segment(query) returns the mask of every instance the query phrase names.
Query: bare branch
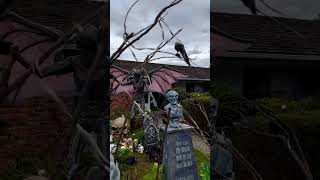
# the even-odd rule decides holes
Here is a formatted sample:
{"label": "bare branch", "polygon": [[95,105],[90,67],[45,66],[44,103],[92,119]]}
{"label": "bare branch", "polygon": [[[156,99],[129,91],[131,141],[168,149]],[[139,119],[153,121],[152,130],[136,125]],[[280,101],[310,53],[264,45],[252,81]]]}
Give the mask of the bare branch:
{"label": "bare branch", "polygon": [[137,4],[139,0],[136,0],[131,6],[127,12],[125,17],[124,24],[124,34],[127,34],[126,28],[127,30],[126,25],[127,19],[130,12],[133,7]]}
{"label": "bare branch", "polygon": [[175,0],[172,2],[167,6],[162,9],[155,18],[154,21],[150,26],[151,27],[146,28],[146,30],[142,31],[141,34],[140,34],[136,37],[130,42],[127,45],[126,42],[123,42],[120,46],[112,55],[110,59],[111,59],[111,64],[113,64],[116,60],[122,53],[125,50],[130,46],[139,40],[149,32],[156,26],[159,21],[159,20],[161,17],[167,10],[168,9],[181,2],[183,0]]}

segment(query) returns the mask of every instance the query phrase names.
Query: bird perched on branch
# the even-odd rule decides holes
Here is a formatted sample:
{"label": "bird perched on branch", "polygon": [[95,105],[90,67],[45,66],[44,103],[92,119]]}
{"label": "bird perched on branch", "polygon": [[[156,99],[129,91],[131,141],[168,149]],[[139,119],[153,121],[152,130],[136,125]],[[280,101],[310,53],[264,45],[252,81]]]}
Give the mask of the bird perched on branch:
{"label": "bird perched on branch", "polygon": [[175,45],[175,49],[177,52],[176,56],[180,58],[181,57],[180,54],[181,54],[185,62],[190,66],[190,61],[188,56],[186,52],[183,44],[182,43],[176,42]]}

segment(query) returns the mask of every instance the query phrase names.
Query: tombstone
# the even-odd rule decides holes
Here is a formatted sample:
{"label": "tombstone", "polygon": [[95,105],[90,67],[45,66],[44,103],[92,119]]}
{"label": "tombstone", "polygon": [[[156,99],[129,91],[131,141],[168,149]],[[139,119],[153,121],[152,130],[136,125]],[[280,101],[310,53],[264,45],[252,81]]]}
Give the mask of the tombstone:
{"label": "tombstone", "polygon": [[143,120],[143,127],[144,131],[143,142],[143,146],[145,147],[146,151],[151,159],[158,161],[160,156],[159,157],[160,153],[159,136],[159,130],[158,130],[156,121],[149,116],[146,116]]}
{"label": "tombstone", "polygon": [[[193,147],[191,135],[191,131],[194,127],[184,124],[180,123],[178,128],[173,128],[169,126],[167,127],[166,136],[163,146],[163,162],[164,180],[199,180],[199,178],[196,161],[195,156],[193,151]],[[161,131],[165,131],[165,127],[161,127]]]}
{"label": "tombstone", "polygon": [[211,170],[210,171],[210,175],[211,179],[220,180],[226,180],[225,176],[228,179],[233,179],[234,177],[233,166],[233,158],[232,153],[228,152],[230,151],[224,148],[226,147],[221,146],[220,144],[228,145],[232,145],[232,144],[231,140],[224,136],[224,134],[222,130],[222,134],[217,133],[215,128],[217,119],[217,115],[218,107],[219,104],[217,99],[213,98],[212,97],[210,104],[210,108],[211,112],[210,113],[210,136],[211,134],[210,143],[211,144],[210,151],[210,166]]}
{"label": "tombstone", "polygon": [[211,147],[211,173],[211,179],[219,180],[223,180],[227,179],[225,177],[228,179],[234,179],[233,164],[233,157],[231,152],[224,147],[219,144],[231,145],[232,144],[231,140],[227,138],[223,135],[217,133],[217,139],[216,139],[218,143],[214,143]]}
{"label": "tombstone", "polygon": [[144,137],[144,145],[147,147],[153,145],[158,144],[159,140],[159,132],[157,128],[157,126],[155,122],[150,116],[146,116],[143,121]]}

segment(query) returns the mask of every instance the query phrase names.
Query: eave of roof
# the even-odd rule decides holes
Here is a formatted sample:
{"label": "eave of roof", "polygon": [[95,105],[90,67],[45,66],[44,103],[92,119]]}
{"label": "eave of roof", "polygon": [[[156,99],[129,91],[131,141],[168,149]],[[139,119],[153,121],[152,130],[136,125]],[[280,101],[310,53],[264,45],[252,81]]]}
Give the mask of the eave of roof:
{"label": "eave of roof", "polygon": [[215,56],[218,58],[241,58],[260,59],[266,59],[285,60],[302,60],[315,61],[319,61],[320,59],[320,55],[301,55],[283,54],[277,54],[259,53],[254,53],[236,52],[224,52],[226,53],[222,53]]}
{"label": "eave of roof", "polygon": [[[184,74],[189,75],[188,80],[201,80],[205,81],[209,79],[210,79],[210,69],[208,68],[196,67],[182,66],[163,64],[150,63],[149,62],[148,67],[149,70],[161,67],[162,66],[164,66],[172,70],[177,71],[180,73]],[[134,68],[138,66],[141,62],[130,61],[122,60],[118,60],[114,62],[115,67],[116,67],[124,69],[128,71],[130,71]]]}
{"label": "eave of roof", "polygon": [[[281,54],[283,58],[297,58],[297,55],[304,55],[316,56],[320,55],[320,35],[319,31],[320,27],[320,21],[305,20],[274,17],[270,17],[255,15],[220,13],[211,13],[212,20],[211,32],[219,34],[231,39],[244,42],[248,40],[250,46],[241,53],[262,54],[260,55],[266,56],[263,54]],[[293,29],[297,32],[303,35],[303,38],[296,33],[288,29]],[[289,28],[284,28],[284,26],[291,27]],[[293,55],[291,57],[287,54]]]}

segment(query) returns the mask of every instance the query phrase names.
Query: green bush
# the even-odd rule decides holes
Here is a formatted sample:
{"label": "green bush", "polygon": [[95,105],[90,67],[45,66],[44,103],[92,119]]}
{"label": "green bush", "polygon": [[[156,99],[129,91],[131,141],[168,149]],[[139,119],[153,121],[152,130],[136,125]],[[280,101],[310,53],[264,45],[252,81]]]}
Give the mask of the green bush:
{"label": "green bush", "polygon": [[226,85],[222,85],[220,84],[218,85],[212,85],[211,84],[210,89],[209,91],[211,96],[216,98],[220,100],[223,99],[231,97],[234,97],[235,96],[230,87]]}
{"label": "green bush", "polygon": [[[183,107],[186,111],[193,119],[197,124],[202,131],[207,132],[209,131],[209,127],[208,122],[206,118],[204,113],[208,116],[208,114],[210,111],[210,101],[211,97],[207,95],[202,95],[204,94],[197,96],[193,96],[182,101],[181,103]],[[191,120],[188,116],[185,116],[185,118],[192,126],[193,124]],[[199,105],[203,107],[204,111],[204,112],[202,112],[199,106]]]}
{"label": "green bush", "polygon": [[121,161],[119,162],[124,162],[130,155],[131,153],[129,149],[123,149],[119,148],[117,154],[117,160]]}
{"label": "green bush", "polygon": [[[267,109],[270,110],[275,113],[279,113],[287,111],[301,111],[303,108],[298,102],[282,98],[262,98],[264,99],[260,99],[256,100],[256,102],[262,105]],[[281,109],[281,105],[282,106],[285,105],[286,107],[286,109],[284,110]]]}
{"label": "green bush", "polygon": [[179,100],[180,102],[189,97],[189,94],[184,90],[186,89],[179,88],[175,88],[175,90],[179,95]]}
{"label": "green bush", "polygon": [[142,143],[142,138],[144,133],[143,129],[137,129],[139,130],[135,130],[132,135],[133,140],[134,139],[138,139],[138,142],[141,143]]}
{"label": "green bush", "polygon": [[199,97],[209,97],[210,95],[210,93],[206,92],[192,92],[191,94],[190,92],[190,97],[198,98]]}
{"label": "green bush", "polygon": [[312,97],[308,97],[303,99],[299,101],[299,103],[304,110],[309,110],[320,109],[320,98],[319,96],[316,96]]}
{"label": "green bush", "polygon": [[[286,146],[280,140],[264,136],[255,135],[244,129],[233,128],[232,130],[231,137],[233,144],[244,156],[251,163],[258,169],[263,176],[264,179],[293,179],[291,180],[305,179],[298,165],[292,158]],[[310,168],[311,169],[315,179],[320,179],[320,168],[318,165],[320,158],[319,154],[320,148],[320,144],[318,140],[320,136],[320,110],[316,111],[290,112],[283,112],[278,115],[281,121],[291,127],[298,137],[300,144],[307,158]],[[248,117],[250,129],[258,129],[264,132],[269,132],[269,125],[262,116],[258,115],[252,117]],[[246,169],[240,163],[236,170],[236,176],[239,178],[249,176]],[[235,164],[239,163],[237,160]]]}

